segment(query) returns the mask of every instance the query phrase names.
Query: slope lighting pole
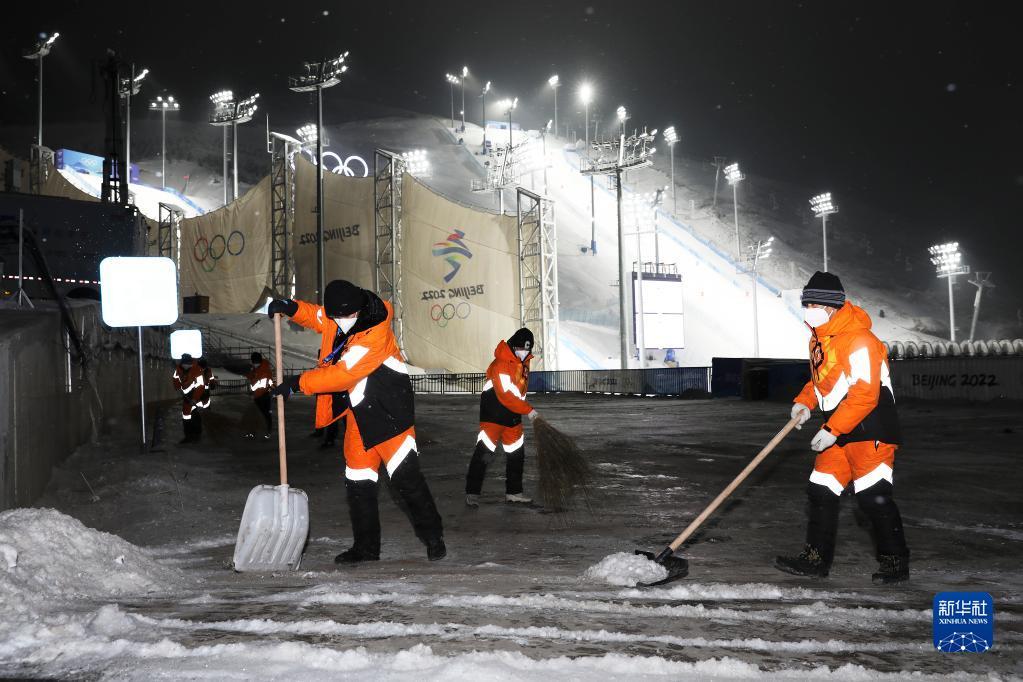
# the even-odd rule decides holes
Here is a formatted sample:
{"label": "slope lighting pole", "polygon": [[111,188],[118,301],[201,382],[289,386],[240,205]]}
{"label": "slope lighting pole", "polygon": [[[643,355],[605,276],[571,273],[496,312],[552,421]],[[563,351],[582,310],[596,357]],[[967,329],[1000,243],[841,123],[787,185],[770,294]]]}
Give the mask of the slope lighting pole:
{"label": "slope lighting pole", "polygon": [[716,156],[714,158],[715,170],[715,181],[712,205],[712,210],[716,209],[716,205],[718,196],[719,182],[724,161],[724,157]]}
{"label": "slope lighting pole", "polygon": [[131,66],[131,77],[128,79],[122,79],[120,89],[120,96],[126,100],[126,132],[125,169],[128,186],[130,184],[131,177],[130,162],[131,120],[131,97],[138,94],[142,82],[148,73],[148,69],[143,69],[143,71],[136,75],[134,62]]}
{"label": "slope lighting pole", "polygon": [[[585,144],[584,151],[588,158],[590,152],[589,125],[589,105],[593,97],[593,89],[591,83],[585,82],[579,87],[579,97],[584,105],[584,114]],[[595,181],[593,176],[590,177],[591,201],[591,240],[590,251],[592,256],[596,256],[597,250],[595,236],[596,232],[595,223]]]}
{"label": "slope lighting pole", "polygon": [[461,96],[462,100],[461,113],[461,132],[465,132],[465,86],[464,82],[469,72],[467,66],[463,66],[460,79],[461,83]]}
{"label": "slope lighting pole", "polygon": [[962,264],[962,255],[959,251],[957,242],[950,242],[929,247],[930,259],[936,270],[936,277],[941,278],[946,278],[948,282],[949,312],[950,326],[950,341],[956,342],[955,327],[953,290],[954,276],[962,274],[969,274],[970,270],[969,266]]}
{"label": "slope lighting pole", "polygon": [[449,83],[450,89],[451,117],[451,127],[453,131],[455,130],[454,115],[454,100],[453,93],[454,85],[459,83],[459,78],[449,73],[445,75],[446,77],[446,81]]}
{"label": "slope lighting pole", "polygon": [[504,99],[497,103],[499,107],[506,110],[508,121],[509,141],[507,154],[511,154],[511,150],[513,145],[512,128],[512,114],[517,106],[517,97],[513,99]]}
{"label": "slope lighting pole", "polygon": [[737,191],[737,186],[745,177],[740,171],[738,163],[733,163],[725,168],[724,171],[727,181],[733,188],[733,200],[736,248],[736,260],[737,264],[741,263],[742,259],[740,242],[738,216]]}
{"label": "slope lighting pole", "polygon": [[173,96],[169,96],[165,99],[161,96],[157,96],[156,100],[151,101],[149,105],[150,110],[160,112],[161,116],[161,172],[162,188],[166,189],[166,113],[180,111],[180,106]]}
{"label": "slope lighting pole", "polygon": [[826,228],[827,216],[838,212],[837,206],[833,203],[831,193],[825,192],[812,197],[809,201],[815,216],[822,219],[823,255],[823,271],[828,272],[827,233]]}
{"label": "slope lighting pole", "polygon": [[548,83],[553,90],[554,98],[554,113],[553,124],[555,137],[558,133],[557,99],[557,90],[560,84],[559,76],[555,74],[548,79]]}
{"label": "slope lighting pole", "polygon": [[322,147],[324,136],[323,131],[322,108],[323,90],[338,84],[342,75],[347,71],[348,67],[344,62],[350,53],[346,51],[334,59],[304,63],[304,75],[289,78],[289,89],[294,92],[317,92],[316,182],[317,190],[317,218],[316,239],[317,261],[317,280],[316,299],[319,304],[323,303],[325,268],[323,234],[323,157]]}
{"label": "slope lighting pole", "polygon": [[487,81],[481,92],[482,106],[483,143],[482,147],[484,152],[486,151],[487,131],[486,106],[486,95],[491,87],[491,82]]}
{"label": "slope lighting pole", "polygon": [[669,148],[670,160],[670,173],[672,197],[673,209],[673,214],[677,214],[676,187],[674,177],[674,146],[678,141],[678,137],[674,126],[669,126],[663,133],[665,141]]}
{"label": "slope lighting pole", "polygon": [[977,289],[974,301],[974,307],[969,339],[971,342],[974,340],[981,302],[983,289],[996,286],[989,281],[992,272],[978,272],[974,274],[974,280],[968,280],[970,284],[974,285]]}
{"label": "slope lighting pole", "polygon": [[755,245],[750,245],[751,252],[750,259],[751,267],[750,271],[752,286],[753,324],[754,358],[760,358],[759,337],[758,302],[757,295],[757,270],[759,261],[769,258],[773,250],[771,246],[775,237],[771,236],[766,241],[762,240],[758,240]]}
{"label": "slope lighting pole", "polygon": [[626,133],[625,125],[629,117],[626,107],[623,105],[617,107],[616,113],[617,119],[620,125],[620,133],[623,137]]}
{"label": "slope lighting pole", "polygon": [[48,55],[55,41],[60,34],[55,32],[45,40],[41,40],[36,43],[34,47],[26,51],[23,55],[24,59],[36,60],[38,64],[38,118],[37,145],[41,148],[43,143],[42,132],[43,90],[43,58]]}

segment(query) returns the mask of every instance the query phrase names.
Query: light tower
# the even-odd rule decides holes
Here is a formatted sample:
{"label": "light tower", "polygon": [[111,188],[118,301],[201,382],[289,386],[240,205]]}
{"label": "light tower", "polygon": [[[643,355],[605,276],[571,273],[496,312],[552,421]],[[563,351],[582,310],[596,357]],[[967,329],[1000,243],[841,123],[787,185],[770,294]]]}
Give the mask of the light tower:
{"label": "light tower", "polygon": [[625,125],[629,117],[626,107],[623,105],[619,105],[616,110],[616,116],[618,121],[620,125],[620,134],[624,136],[626,133]]}
{"label": "light tower", "polygon": [[733,188],[733,200],[734,216],[737,263],[741,263],[742,257],[740,243],[738,215],[737,192],[738,185],[745,177],[740,170],[738,163],[733,163],[724,168],[724,171],[727,181]]}
{"label": "light tower", "polygon": [[670,172],[673,209],[673,214],[677,214],[676,188],[674,178],[674,146],[679,140],[674,126],[670,126],[663,131],[664,139],[669,148],[670,160]]}
{"label": "light tower", "polygon": [[974,273],[974,280],[968,280],[970,284],[974,285],[977,289],[974,301],[974,307],[969,339],[971,342],[974,340],[982,296],[982,294],[985,288],[993,288],[995,285],[990,282],[991,272],[981,272],[979,271]]}
{"label": "light tower", "polygon": [[461,111],[461,132],[465,132],[465,79],[468,75],[469,71],[467,66],[463,66],[460,77],[462,102]]}
{"label": "light tower", "polygon": [[38,158],[35,159],[37,177],[42,178],[42,147],[43,143],[42,130],[43,98],[43,58],[48,55],[54,43],[60,34],[55,32],[44,40],[39,40],[34,46],[23,53],[24,59],[36,60],[38,65],[38,122],[36,144],[39,149]]}
{"label": "light tower", "polygon": [[757,240],[754,244],[750,244],[750,253],[748,259],[750,270],[752,286],[753,329],[754,351],[754,357],[760,357],[759,338],[758,304],[757,293],[757,272],[759,261],[769,258],[773,250],[771,246],[775,237],[771,236],[766,241],[761,239]]}
{"label": "light tower", "polygon": [[[589,120],[588,115],[589,109],[589,105],[593,98],[593,86],[588,82],[584,82],[580,85],[579,92],[579,97],[584,106],[585,152],[588,158],[590,152],[589,125]],[[595,236],[596,231],[595,224],[595,181],[592,175],[590,179],[591,191],[591,242],[590,249],[591,255],[595,256],[597,251]]]}
{"label": "light tower", "polygon": [[233,91],[225,90],[212,94],[210,99],[213,104],[214,109],[209,121],[211,125],[223,127],[223,175],[224,179],[223,196],[224,205],[228,204],[227,177],[228,173],[227,164],[227,126],[232,127],[233,145],[233,198],[238,199],[237,138],[237,125],[251,120],[258,108],[256,101],[259,97],[259,92],[241,101],[235,101]]}
{"label": "light tower", "polygon": [[169,112],[176,112],[180,110],[179,102],[172,96],[157,96],[156,99],[150,102],[149,107],[151,111],[158,111],[161,115],[161,172],[162,188],[166,189],[166,114]]}
{"label": "light tower", "polygon": [[962,264],[962,257],[958,247],[958,242],[950,242],[929,247],[930,260],[936,269],[936,277],[941,278],[947,278],[948,284],[950,331],[950,341],[956,342],[953,291],[954,279],[955,275],[969,274],[970,270],[969,266]]}
{"label": "light tower", "polygon": [[323,229],[323,177],[322,173],[323,141],[323,90],[338,85],[341,77],[349,68],[345,62],[349,54],[347,51],[332,59],[305,63],[303,75],[289,77],[289,89],[294,92],[316,92],[317,102],[316,172],[317,202],[317,219],[316,238],[317,260],[316,299],[319,304],[323,303],[325,265],[324,258]]}
{"label": "light tower", "polygon": [[560,84],[559,76],[556,74],[550,77],[547,82],[553,91],[554,97],[554,111],[553,126],[555,137],[558,133],[557,100],[557,90]]}
{"label": "light tower", "polygon": [[459,79],[457,76],[447,73],[445,76],[450,88],[451,116],[451,127],[453,131],[455,130],[454,117],[454,104],[453,91],[454,85],[459,83]]}
{"label": "light tower", "polygon": [[148,69],[144,69],[138,74],[135,73],[135,66],[133,62],[131,66],[131,78],[121,79],[120,88],[120,96],[126,101],[126,116],[125,120],[126,128],[125,169],[127,182],[130,186],[131,173],[130,154],[131,128],[131,120],[130,116],[131,108],[131,98],[139,92],[142,82],[148,73]]}
{"label": "light tower", "polygon": [[484,153],[486,150],[487,121],[486,116],[486,95],[489,91],[491,87],[491,82],[487,81],[485,85],[481,91],[482,109],[483,140],[482,146]]}
{"label": "light tower", "polygon": [[837,207],[833,202],[831,192],[825,192],[815,196],[810,199],[810,204],[815,216],[821,218],[822,222],[823,248],[823,271],[827,273],[828,269],[827,234],[826,228],[827,216],[839,212]]}
{"label": "light tower", "polygon": [[498,102],[498,107],[505,110],[508,118],[509,141],[507,154],[511,154],[511,150],[513,145],[512,130],[512,114],[517,106],[517,97],[513,99],[504,99]]}
{"label": "light tower", "polygon": [[213,108],[209,121],[211,125],[222,128],[222,175],[223,205],[227,206],[228,200],[227,180],[228,174],[227,165],[228,161],[227,144],[227,128],[234,111],[234,95],[232,90],[221,90],[211,95],[210,98]]}
{"label": "light tower", "polygon": [[405,171],[414,177],[428,177],[432,174],[432,170],[427,151],[422,149],[418,149],[401,153],[401,157],[405,165]]}

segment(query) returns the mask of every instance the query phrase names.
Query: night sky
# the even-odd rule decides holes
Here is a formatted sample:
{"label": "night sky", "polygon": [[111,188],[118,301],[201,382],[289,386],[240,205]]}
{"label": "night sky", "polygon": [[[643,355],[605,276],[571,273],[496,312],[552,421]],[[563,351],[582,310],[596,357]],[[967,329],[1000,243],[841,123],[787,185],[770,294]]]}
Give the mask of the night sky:
{"label": "night sky", "polygon": [[[1010,3],[956,2],[471,2],[324,2],[17,3],[19,16],[4,16],[0,61],[1,123],[30,124],[35,120],[34,65],[18,56],[40,30],[63,34],[45,64],[48,121],[99,120],[101,103],[98,77],[93,95],[92,63],[110,46],[150,70],[146,98],[165,88],[181,100],[185,119],[205,120],[211,91],[261,92],[261,109],[289,123],[305,119],[306,98],[287,91],[286,76],[299,73],[301,62],[350,50],[351,70],[327,100],[326,123],[337,123],[362,111],[356,101],[443,115],[449,113],[449,90],[443,75],[467,65],[479,82],[493,80],[493,99],[518,95],[522,122],[539,126],[552,116],[548,76],[560,74],[559,114],[562,124],[582,115],[574,94],[579,81],[589,77],[597,88],[595,111],[609,121],[619,103],[630,108],[631,124],[662,128],[673,123],[683,136],[678,152],[701,159],[721,155],[740,160],[746,173],[790,181],[890,211],[928,240],[959,239],[975,268],[995,270],[993,281],[1023,290],[1012,251],[1023,247],[1023,140],[1018,23]],[[478,121],[479,101],[467,96],[468,116]]]}

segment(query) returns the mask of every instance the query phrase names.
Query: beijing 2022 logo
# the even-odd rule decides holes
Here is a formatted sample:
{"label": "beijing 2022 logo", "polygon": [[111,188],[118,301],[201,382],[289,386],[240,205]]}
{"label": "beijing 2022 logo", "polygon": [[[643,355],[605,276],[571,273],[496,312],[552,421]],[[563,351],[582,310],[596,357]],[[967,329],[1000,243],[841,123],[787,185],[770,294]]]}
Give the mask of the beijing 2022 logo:
{"label": "beijing 2022 logo", "polygon": [[994,607],[991,595],[985,592],[943,592],[935,595],[933,602],[933,643],[937,650],[946,653],[982,653],[988,651],[994,644]]}
{"label": "beijing 2022 logo", "polygon": [[460,269],[464,261],[473,257],[472,253],[465,244],[463,240],[465,234],[462,230],[456,229],[445,240],[434,244],[432,251],[433,256],[443,258],[451,267],[450,271],[443,278],[445,283],[450,283]]}

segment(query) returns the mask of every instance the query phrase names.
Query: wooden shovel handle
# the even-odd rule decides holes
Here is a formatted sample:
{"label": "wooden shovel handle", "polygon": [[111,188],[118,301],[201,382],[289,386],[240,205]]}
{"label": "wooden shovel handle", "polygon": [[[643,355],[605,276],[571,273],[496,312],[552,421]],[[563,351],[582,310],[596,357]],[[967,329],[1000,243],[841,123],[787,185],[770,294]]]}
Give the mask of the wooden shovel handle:
{"label": "wooden shovel handle", "polygon": [[774,449],[780,442],[798,423],[798,417],[794,417],[783,427],[743,470],[713,501],[696,519],[692,521],[689,525],[669,546],[672,552],[676,551],[703,523],[720,505]]}
{"label": "wooden shovel handle", "polygon": [[[281,486],[288,485],[287,476],[286,444],[285,427],[285,416],[284,407],[285,401],[283,396],[277,395],[278,442]],[[279,387],[283,382],[283,377],[281,323],[281,313],[276,313],[274,318],[275,353],[276,371],[276,382]]]}

